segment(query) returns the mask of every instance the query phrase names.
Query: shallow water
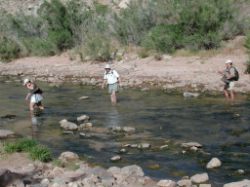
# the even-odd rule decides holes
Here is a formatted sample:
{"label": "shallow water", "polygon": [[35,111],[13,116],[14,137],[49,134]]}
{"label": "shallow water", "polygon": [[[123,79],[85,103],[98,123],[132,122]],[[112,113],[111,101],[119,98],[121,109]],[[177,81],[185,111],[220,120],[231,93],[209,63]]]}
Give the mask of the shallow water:
{"label": "shallow water", "polygon": [[[196,99],[184,99],[181,95],[167,94],[158,90],[143,92],[136,90],[123,90],[119,95],[119,104],[114,107],[110,105],[107,91],[90,87],[68,84],[57,87],[50,86],[44,83],[39,83],[45,93],[44,103],[46,110],[44,114],[36,119],[38,124],[32,126],[27,105],[24,100],[26,90],[17,82],[6,82],[2,80],[0,84],[0,117],[9,114],[17,116],[13,119],[0,118],[0,128],[11,129],[21,136],[32,137],[44,144],[48,145],[56,156],[65,151],[73,151],[93,163],[107,167],[113,165],[122,166],[130,164],[139,164],[148,176],[159,179],[163,178],[178,179],[186,175],[190,176],[200,172],[206,172],[206,163],[213,157],[218,157],[223,163],[222,167],[215,170],[207,171],[214,186],[222,186],[223,183],[235,181],[250,177],[250,115],[250,101],[248,96],[241,97],[239,101],[233,104],[226,103],[223,97],[204,97]],[[94,126],[102,130],[114,126],[132,126],[136,128],[135,134],[125,136],[109,134],[102,131],[90,138],[80,138],[78,133],[71,135],[63,135],[58,122],[65,118],[73,121],[82,114],[89,115]],[[113,164],[109,159],[119,151],[121,144],[132,143],[151,143],[152,148],[144,151],[132,149],[128,149],[128,153],[122,155],[122,161]],[[178,142],[197,141],[204,146],[201,152],[189,152],[183,154]],[[239,175],[235,173],[239,169],[245,169],[245,175]],[[78,97],[88,95],[90,99],[78,101]],[[160,151],[159,147],[166,144],[170,146],[166,149]]]}

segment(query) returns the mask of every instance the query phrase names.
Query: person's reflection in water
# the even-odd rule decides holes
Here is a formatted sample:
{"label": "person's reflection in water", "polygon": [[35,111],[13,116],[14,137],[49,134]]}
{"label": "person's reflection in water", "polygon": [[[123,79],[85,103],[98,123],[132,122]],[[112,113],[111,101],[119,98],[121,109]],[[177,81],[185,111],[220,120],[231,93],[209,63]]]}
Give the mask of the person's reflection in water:
{"label": "person's reflection in water", "polygon": [[112,107],[111,110],[106,113],[106,124],[108,124],[108,127],[113,127],[120,126],[121,124],[121,120],[119,110],[118,112],[117,107]]}
{"label": "person's reflection in water", "polygon": [[36,139],[38,135],[39,127],[41,125],[41,121],[39,121],[39,117],[35,116],[36,115],[31,115],[31,123],[32,135],[32,139]]}

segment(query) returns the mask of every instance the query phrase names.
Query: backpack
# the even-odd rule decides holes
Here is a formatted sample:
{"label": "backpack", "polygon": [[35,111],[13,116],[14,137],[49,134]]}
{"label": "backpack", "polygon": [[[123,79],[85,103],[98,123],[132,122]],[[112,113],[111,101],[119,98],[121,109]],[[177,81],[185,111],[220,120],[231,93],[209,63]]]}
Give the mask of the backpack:
{"label": "backpack", "polygon": [[232,79],[232,80],[237,81],[239,80],[239,74],[238,70],[234,67],[233,66],[235,73],[235,75]]}

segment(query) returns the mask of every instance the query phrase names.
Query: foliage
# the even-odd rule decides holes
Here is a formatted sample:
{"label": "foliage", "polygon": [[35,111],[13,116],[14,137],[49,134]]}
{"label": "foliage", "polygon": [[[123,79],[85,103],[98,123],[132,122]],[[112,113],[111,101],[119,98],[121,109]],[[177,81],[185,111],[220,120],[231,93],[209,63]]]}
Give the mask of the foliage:
{"label": "foliage", "polygon": [[2,38],[0,35],[0,60],[7,61],[9,61],[16,58],[20,56],[21,49],[17,42],[14,40],[10,38],[8,38],[4,36]]}
{"label": "foliage", "polygon": [[35,160],[39,160],[45,162],[49,161],[53,158],[49,149],[43,146],[38,144],[35,140],[29,139],[22,139],[12,143],[7,143],[4,148],[4,149],[7,153],[20,152],[26,152],[30,153],[31,158]]}
{"label": "foliage", "polygon": [[245,72],[249,74],[250,74],[250,31],[247,35],[247,37],[245,43],[245,47],[246,47],[249,58],[249,59],[246,64],[247,67],[246,68]]}

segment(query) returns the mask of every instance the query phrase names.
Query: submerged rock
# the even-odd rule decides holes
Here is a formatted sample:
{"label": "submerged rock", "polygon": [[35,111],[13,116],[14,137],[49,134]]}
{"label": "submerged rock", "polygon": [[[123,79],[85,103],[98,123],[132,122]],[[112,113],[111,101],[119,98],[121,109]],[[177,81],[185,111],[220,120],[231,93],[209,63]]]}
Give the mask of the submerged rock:
{"label": "submerged rock", "polygon": [[113,161],[117,161],[121,160],[121,156],[117,155],[115,156],[114,156],[109,160]]}
{"label": "submerged rock", "polygon": [[250,187],[250,180],[246,179],[241,181],[235,182],[233,182],[225,184],[224,185],[223,187]]}
{"label": "submerged rock", "polygon": [[64,119],[59,122],[60,123],[60,127],[64,129],[65,130],[70,130],[68,131],[72,130],[70,131],[74,130],[73,131],[78,129],[78,127],[75,123],[67,121],[68,120]]}
{"label": "submerged rock", "polygon": [[201,148],[202,146],[200,143],[196,142],[186,142],[188,143],[183,143],[182,142],[181,147],[185,148],[189,148],[194,147]]}
{"label": "submerged rock", "polygon": [[148,149],[152,146],[148,143],[142,143],[137,146],[139,149]]}
{"label": "submerged rock", "polygon": [[81,100],[84,100],[89,99],[89,96],[82,96],[77,99]]}
{"label": "submerged rock", "polygon": [[184,91],[183,96],[186,98],[193,98],[191,97],[196,98],[200,96],[200,94],[199,93],[185,92]]}
{"label": "submerged rock", "polygon": [[79,125],[78,130],[80,130],[89,129],[93,127],[93,124],[89,122],[88,123],[84,123]]}
{"label": "submerged rock", "polygon": [[157,186],[162,187],[176,187],[176,182],[175,182],[171,180],[160,180],[157,184]]}
{"label": "submerged rock", "polygon": [[215,168],[220,167],[222,163],[221,162],[218,158],[215,157],[213,158],[208,162],[206,167],[207,169],[211,169]]}

